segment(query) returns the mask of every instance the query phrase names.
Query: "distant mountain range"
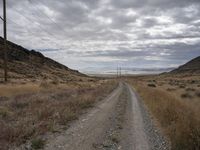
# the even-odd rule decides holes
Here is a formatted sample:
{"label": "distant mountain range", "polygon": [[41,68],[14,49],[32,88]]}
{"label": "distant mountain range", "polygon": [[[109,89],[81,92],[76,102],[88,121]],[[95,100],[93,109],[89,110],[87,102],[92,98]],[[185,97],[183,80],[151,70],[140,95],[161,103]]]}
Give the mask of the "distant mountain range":
{"label": "distant mountain range", "polygon": [[[169,72],[173,70],[174,69],[175,69],[174,67],[166,68],[137,68],[125,67],[121,67],[121,74],[124,75],[139,74],[157,74],[165,72]],[[112,67],[103,67],[98,69],[94,68],[87,68],[85,73],[90,74],[117,74],[117,69],[114,70]]]}
{"label": "distant mountain range", "polygon": [[[42,54],[41,53],[34,50],[28,50],[18,45],[8,41],[8,47],[7,51],[8,55],[8,72],[9,78],[14,79],[44,79],[44,78],[52,80],[56,79],[64,81],[74,80],[78,80],[82,77],[86,77],[87,76],[81,73],[76,70],[71,69],[51,59],[46,57]],[[3,77],[3,60],[4,56],[3,49],[3,40],[0,36],[0,81]]]}
{"label": "distant mountain range", "polygon": [[[164,73],[171,74],[200,74],[200,56],[199,56],[184,64],[177,68],[173,67],[165,68],[137,68],[125,67],[121,67],[121,74],[123,75],[140,74],[166,74]],[[116,75],[117,73],[117,69],[118,68],[114,69],[111,67],[103,67],[98,69],[94,68],[87,68],[86,71],[87,74],[109,74]]]}

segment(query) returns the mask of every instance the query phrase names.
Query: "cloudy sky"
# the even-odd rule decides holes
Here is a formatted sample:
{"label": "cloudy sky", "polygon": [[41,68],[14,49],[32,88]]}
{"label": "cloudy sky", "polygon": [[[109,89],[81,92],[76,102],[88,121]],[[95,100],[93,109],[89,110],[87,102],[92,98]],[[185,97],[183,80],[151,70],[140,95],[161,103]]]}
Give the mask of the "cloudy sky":
{"label": "cloudy sky", "polygon": [[[43,53],[44,55],[54,59],[72,68],[84,71],[90,71],[92,70],[100,72],[107,69],[114,69],[118,66],[130,68],[162,68],[175,67],[186,62],[191,59],[200,55],[200,0],[39,0],[7,0],[8,5],[8,40],[15,42],[29,49],[36,49]],[[0,14],[2,17],[2,0],[0,2]],[[0,20],[0,34],[2,37],[2,23]]]}

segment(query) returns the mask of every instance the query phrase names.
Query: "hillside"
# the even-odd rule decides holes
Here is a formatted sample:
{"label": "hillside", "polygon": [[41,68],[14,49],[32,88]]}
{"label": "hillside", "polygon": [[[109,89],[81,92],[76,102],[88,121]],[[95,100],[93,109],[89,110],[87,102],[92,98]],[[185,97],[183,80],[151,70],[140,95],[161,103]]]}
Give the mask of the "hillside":
{"label": "hillside", "polygon": [[176,74],[183,73],[187,73],[196,74],[200,74],[200,56],[199,56],[195,58],[183,65],[172,71],[170,72],[175,74],[178,73]]}
{"label": "hillside", "polygon": [[[83,74],[82,74],[75,70],[73,70],[51,59],[46,57],[42,54],[41,53],[34,50],[28,50],[18,45],[11,42],[8,42],[8,71],[10,80],[20,79],[25,80],[29,79],[34,80],[39,80],[43,79],[56,80],[65,81],[80,80],[80,78],[82,78],[87,77]],[[3,40],[0,36],[0,80],[3,80],[3,55],[4,57],[3,50]]]}

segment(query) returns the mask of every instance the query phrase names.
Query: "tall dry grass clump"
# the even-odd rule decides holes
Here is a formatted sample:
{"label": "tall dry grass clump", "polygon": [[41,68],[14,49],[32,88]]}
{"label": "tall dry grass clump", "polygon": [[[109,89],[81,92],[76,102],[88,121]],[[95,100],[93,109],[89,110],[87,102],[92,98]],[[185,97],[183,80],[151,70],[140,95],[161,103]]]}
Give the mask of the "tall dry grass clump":
{"label": "tall dry grass clump", "polygon": [[173,150],[195,150],[200,149],[200,110],[198,109],[193,109],[193,108],[178,97],[177,97],[159,89],[153,88],[146,86],[141,82],[134,82],[133,86],[134,86],[137,91],[142,98],[152,114],[153,114],[158,121],[161,127],[166,134],[169,138],[171,142],[172,146],[171,144]]}

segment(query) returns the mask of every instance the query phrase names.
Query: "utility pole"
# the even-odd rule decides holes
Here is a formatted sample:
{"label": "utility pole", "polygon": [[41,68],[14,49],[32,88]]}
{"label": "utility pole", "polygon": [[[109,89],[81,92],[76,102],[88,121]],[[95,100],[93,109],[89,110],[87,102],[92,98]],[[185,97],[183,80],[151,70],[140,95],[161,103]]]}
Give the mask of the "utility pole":
{"label": "utility pole", "polygon": [[117,67],[117,79],[118,77],[118,65]]}
{"label": "utility pole", "polygon": [[120,68],[120,79],[121,77],[121,66]]}
{"label": "utility pole", "polygon": [[6,83],[8,79],[7,78],[7,25],[6,10],[6,0],[3,0],[3,18],[1,18],[3,21],[4,35],[4,80]]}

